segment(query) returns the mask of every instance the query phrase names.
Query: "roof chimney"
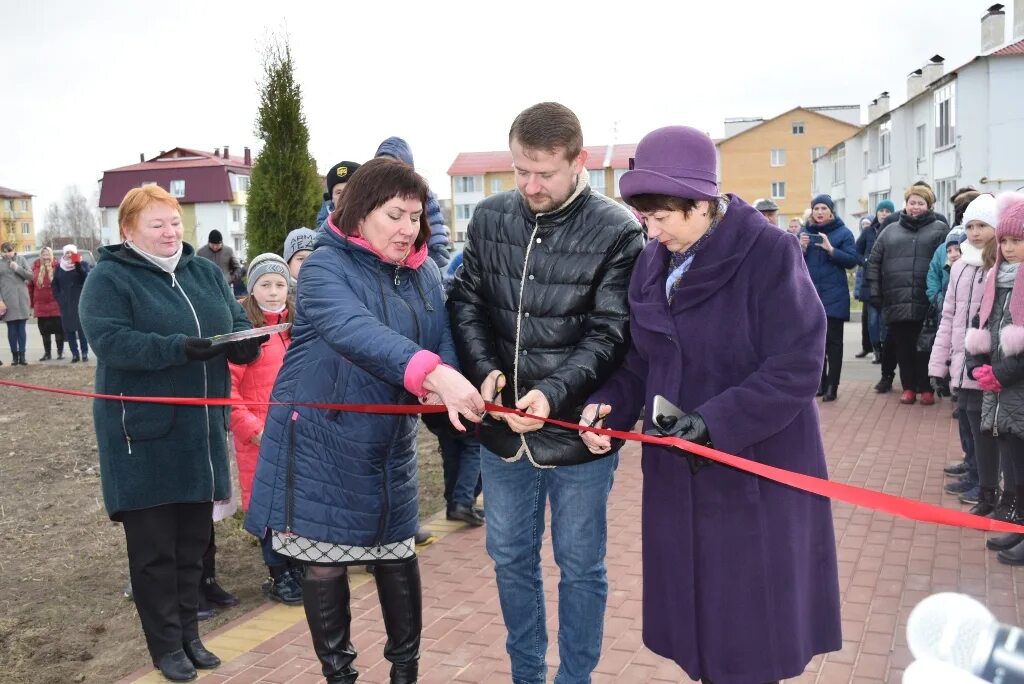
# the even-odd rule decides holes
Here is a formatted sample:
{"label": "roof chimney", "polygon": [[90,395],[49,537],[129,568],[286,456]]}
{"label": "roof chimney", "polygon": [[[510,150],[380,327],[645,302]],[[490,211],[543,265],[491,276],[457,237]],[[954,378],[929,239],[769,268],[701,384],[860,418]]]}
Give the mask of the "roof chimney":
{"label": "roof chimney", "polygon": [[140,156],[140,163],[145,161],[144,153],[140,153],[139,158]]}
{"label": "roof chimney", "polygon": [[215,157],[219,158],[220,156],[220,148],[215,148],[215,152],[214,153]]}
{"label": "roof chimney", "polygon": [[225,145],[223,149],[223,158],[225,159],[229,159],[229,149],[227,145]]}
{"label": "roof chimney", "polygon": [[[981,18],[981,53],[987,53],[1002,45],[1005,31],[1005,18],[1004,5],[1000,4],[994,4],[988,8],[987,13]],[[1020,6],[1024,5],[1021,0],[1017,0],[1017,10],[1015,14],[1020,15]],[[1015,26],[1021,20],[1020,16],[1015,16]]]}
{"label": "roof chimney", "polygon": [[244,149],[244,164],[247,166],[251,166],[252,162],[251,157],[251,150],[247,145]]}
{"label": "roof chimney", "polygon": [[1013,25],[1012,40],[1015,42],[1020,40],[1024,40],[1024,0],[1015,0],[1013,16],[1014,16]]}
{"label": "roof chimney", "polygon": [[872,121],[881,116],[888,113],[890,100],[888,91],[884,91],[874,100],[868,105],[868,122]]}
{"label": "roof chimney", "polygon": [[923,69],[917,69],[909,73],[907,80],[907,100],[910,100],[923,91],[923,81],[922,77],[923,73]]}
{"label": "roof chimney", "polygon": [[922,88],[927,86],[942,77],[944,70],[944,58],[940,55],[936,54],[930,58],[929,62],[923,67],[922,84]]}

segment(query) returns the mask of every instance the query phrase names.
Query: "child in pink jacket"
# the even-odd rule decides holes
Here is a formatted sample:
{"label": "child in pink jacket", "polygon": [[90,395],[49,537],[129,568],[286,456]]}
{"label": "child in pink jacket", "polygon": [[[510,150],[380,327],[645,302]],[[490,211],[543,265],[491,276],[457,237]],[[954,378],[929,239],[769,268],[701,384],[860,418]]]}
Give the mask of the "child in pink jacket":
{"label": "child in pink jacket", "polygon": [[[254,328],[291,322],[294,304],[290,292],[290,279],[288,265],[280,256],[268,252],[253,259],[248,270],[247,286],[249,295],[241,302]],[[278,373],[283,364],[286,351],[290,343],[290,335],[287,331],[273,335],[263,344],[258,361],[248,365],[229,364],[232,381],[231,398],[238,401],[268,402]],[[236,451],[243,510],[248,508],[268,407],[267,405],[233,405],[231,413],[231,425]],[[261,540],[263,554],[270,576],[262,588],[270,599],[291,605],[302,604],[301,568],[272,550],[268,537]]]}

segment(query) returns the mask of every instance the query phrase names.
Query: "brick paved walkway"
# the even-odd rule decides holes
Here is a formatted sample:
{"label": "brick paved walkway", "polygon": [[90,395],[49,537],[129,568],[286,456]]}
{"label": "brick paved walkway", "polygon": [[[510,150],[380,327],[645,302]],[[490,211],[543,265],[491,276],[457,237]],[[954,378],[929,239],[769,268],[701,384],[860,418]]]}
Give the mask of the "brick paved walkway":
{"label": "brick paved walkway", "polygon": [[[924,597],[937,591],[960,591],[981,599],[1002,621],[1021,625],[1018,597],[1024,592],[1024,574],[996,563],[994,554],[984,549],[984,534],[899,520],[887,515],[836,503],[834,510],[839,553],[844,641],[843,651],[816,658],[796,683],[898,683],[910,659],[904,632],[909,611]],[[934,407],[899,406],[897,394],[876,395],[866,380],[854,378],[842,386],[839,401],[821,407],[825,443],[833,479],[947,506],[960,506],[951,495],[942,493],[943,465],[960,457],[956,427],[948,400]],[[424,600],[424,625],[420,681],[424,684],[455,682],[510,682],[504,643],[505,633],[482,529],[469,529],[441,521],[431,526],[449,532],[421,553]],[[647,651],[641,643],[640,471],[637,447],[624,449],[609,507],[610,535],[608,566],[610,586],[603,655],[593,679],[597,683],[689,682],[676,666]],[[308,684],[323,682],[300,608],[262,607],[205,638],[209,646],[227,661],[218,671],[203,676],[204,681],[238,684],[253,682]],[[366,575],[354,574],[353,631],[362,683],[387,682],[388,663],[381,658],[384,636],[376,594]],[[557,664],[555,598],[557,575],[548,538],[543,553],[548,599],[551,677]],[[122,681],[163,681],[148,667]],[[856,378],[873,373],[859,366],[850,375]]]}

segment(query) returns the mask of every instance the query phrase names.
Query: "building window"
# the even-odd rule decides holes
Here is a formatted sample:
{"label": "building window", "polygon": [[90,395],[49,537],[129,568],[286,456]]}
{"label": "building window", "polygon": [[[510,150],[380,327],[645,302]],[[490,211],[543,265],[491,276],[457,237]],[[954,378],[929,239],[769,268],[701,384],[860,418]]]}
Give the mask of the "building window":
{"label": "building window", "polygon": [[502,180],[499,178],[493,178],[491,182],[491,194],[502,192]]}
{"label": "building window", "polygon": [[235,180],[236,192],[248,192],[250,188],[250,176],[245,176],[238,175],[234,176]]}
{"label": "building window", "polygon": [[605,194],[606,189],[605,176],[605,172],[603,168],[596,170],[589,170],[589,180],[592,190]]}
{"label": "building window", "polygon": [[458,204],[456,207],[456,220],[469,220],[471,218],[475,205],[471,204]]}
{"label": "building window", "polygon": [[925,160],[926,156],[926,124],[921,124],[916,129],[916,158],[919,162]]}
{"label": "building window", "polygon": [[232,207],[232,221],[235,223],[240,223],[242,219],[242,212],[241,207]]}
{"label": "building window", "polygon": [[466,193],[481,192],[483,183],[481,176],[460,176],[456,178],[455,187],[455,192]]}
{"label": "building window", "polygon": [[879,125],[879,163],[880,167],[884,167],[890,164],[891,160],[891,138],[892,124],[891,119]]}
{"label": "building window", "polygon": [[13,200],[5,200],[4,203],[4,207],[7,212],[13,212],[14,210],[14,205]]}
{"label": "building window", "polygon": [[777,148],[770,149],[770,166],[775,167],[780,167],[785,165],[785,149]]}
{"label": "building window", "polygon": [[235,236],[234,239],[234,248],[236,255],[244,254],[244,238],[241,236]]}
{"label": "building window", "polygon": [[803,135],[805,131],[805,126],[804,122],[793,122],[792,125],[792,135]]}
{"label": "building window", "polygon": [[937,149],[951,145],[955,142],[955,82],[952,82],[935,91],[934,96],[935,124],[935,143]]}
{"label": "building window", "polygon": [[845,182],[846,160],[846,152],[844,144],[837,147],[835,151],[832,155],[833,169],[833,185],[837,185]]}
{"label": "building window", "polygon": [[467,237],[467,233],[463,231],[456,231],[456,242],[464,243]]}
{"label": "building window", "polygon": [[620,186],[620,182],[622,177],[629,169],[614,169],[614,197],[621,197]]}
{"label": "building window", "polygon": [[170,183],[170,187],[169,191],[172,196],[178,198],[183,198],[185,195],[185,180],[172,180]]}
{"label": "building window", "polygon": [[935,184],[935,194],[936,200],[935,207],[936,211],[945,212],[954,191],[955,192],[956,178],[938,179]]}
{"label": "building window", "polygon": [[22,200],[20,202],[21,212],[28,212],[29,210],[29,204],[28,200]]}
{"label": "building window", "polygon": [[31,229],[30,224],[26,222],[27,223],[22,223],[22,227],[21,225],[23,235],[28,235],[31,233]]}
{"label": "building window", "polygon": [[889,199],[890,191],[882,191],[884,192],[870,193],[869,196],[869,205],[868,207],[869,217],[873,218],[876,211],[877,206],[879,202]]}
{"label": "building window", "polygon": [[863,153],[863,160],[864,176],[866,177],[870,172],[870,166],[869,151],[865,149]]}
{"label": "building window", "polygon": [[784,181],[777,181],[772,183],[771,195],[773,199],[785,199],[785,195],[786,185]]}
{"label": "building window", "polygon": [[826,149],[824,146],[815,146],[811,148],[811,158],[813,162],[825,154]]}

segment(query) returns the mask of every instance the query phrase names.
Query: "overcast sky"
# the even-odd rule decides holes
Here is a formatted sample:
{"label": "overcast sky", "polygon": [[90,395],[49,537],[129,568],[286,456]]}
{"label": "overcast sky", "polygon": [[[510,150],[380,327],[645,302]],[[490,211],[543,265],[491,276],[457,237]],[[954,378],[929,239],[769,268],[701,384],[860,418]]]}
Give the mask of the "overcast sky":
{"label": "overcast sky", "polygon": [[130,1],[0,0],[0,142],[0,185],[36,194],[37,231],[47,206],[73,184],[91,198],[102,172],[178,146],[209,150],[229,144],[233,155],[261,145],[253,133],[261,66],[261,45],[271,31],[288,32],[311,135],[311,150],[321,173],[340,160],[365,161],[387,135],[400,135],[411,143],[418,167],[441,197],[451,196],[446,171],[458,152],[504,149],[510,122],[520,110],[539,101],[557,100],[574,109],[582,121],[586,144],[607,144],[618,124],[617,142],[636,142],[644,133],[664,125],[687,123],[720,137],[723,117],[775,115],[793,107],[867,103],[885,89],[892,93],[894,106],[905,100],[907,74],[938,52],[953,69],[979,52],[979,22],[990,0],[857,0],[789,0],[562,2],[551,0],[408,2],[315,2],[245,1],[180,0],[163,5]]}

